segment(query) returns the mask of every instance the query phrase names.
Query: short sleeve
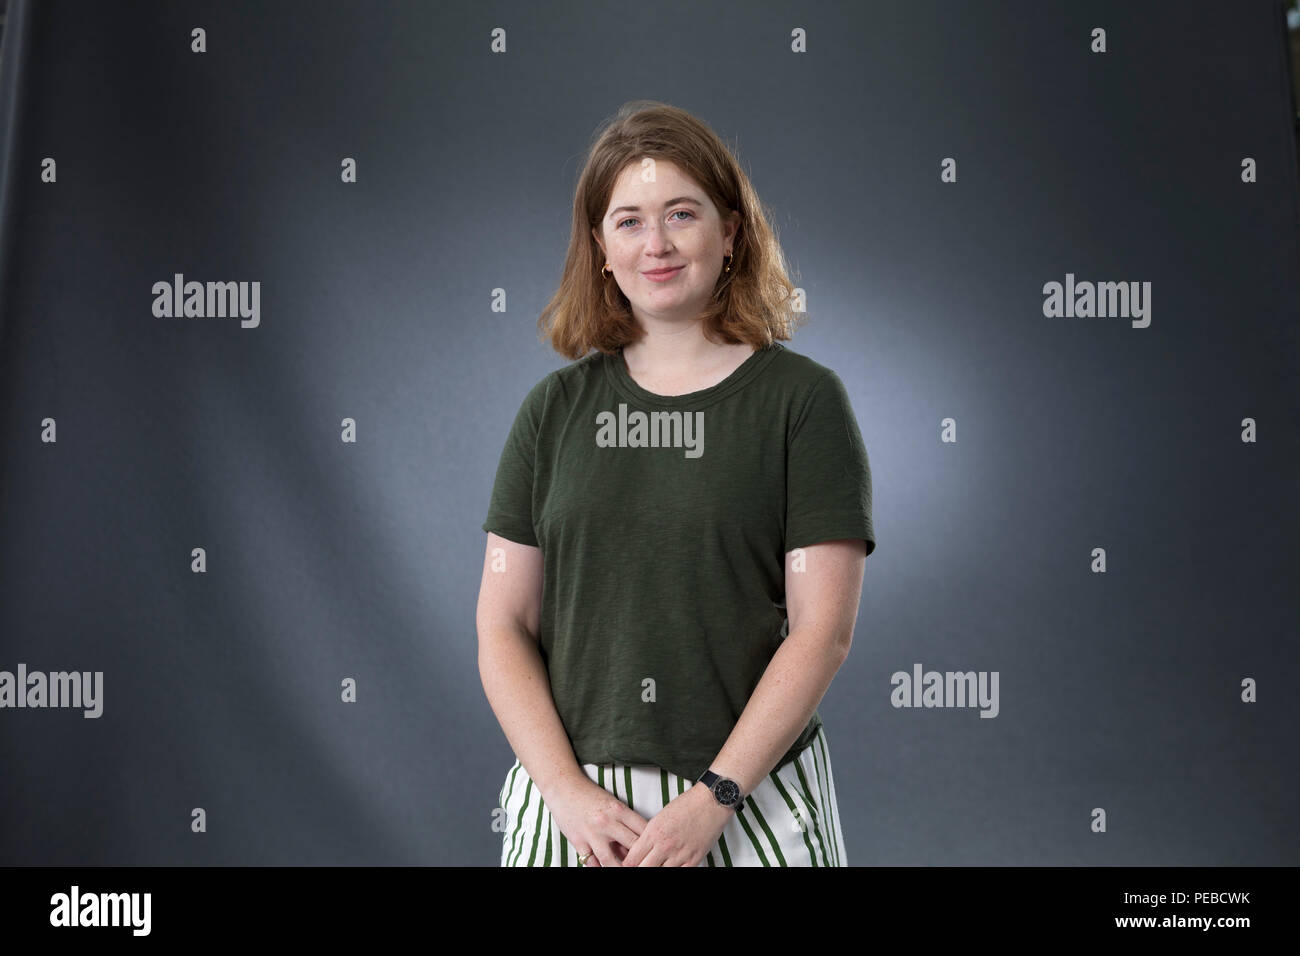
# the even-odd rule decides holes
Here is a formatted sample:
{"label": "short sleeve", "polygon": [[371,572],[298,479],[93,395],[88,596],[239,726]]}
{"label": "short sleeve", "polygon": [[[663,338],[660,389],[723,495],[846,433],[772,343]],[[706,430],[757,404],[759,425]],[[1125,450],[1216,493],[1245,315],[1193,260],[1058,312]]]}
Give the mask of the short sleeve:
{"label": "short sleeve", "polygon": [[812,389],[791,429],[787,447],[785,551],[829,540],[864,539],[868,556],[875,550],[875,539],[872,521],[872,484],[867,452],[843,382],[829,369]]}
{"label": "short sleeve", "polygon": [[549,376],[533,386],[523,401],[507,436],[498,464],[486,520],[481,526],[485,532],[491,532],[515,542],[538,547],[533,516],[534,461],[538,433],[550,378]]}

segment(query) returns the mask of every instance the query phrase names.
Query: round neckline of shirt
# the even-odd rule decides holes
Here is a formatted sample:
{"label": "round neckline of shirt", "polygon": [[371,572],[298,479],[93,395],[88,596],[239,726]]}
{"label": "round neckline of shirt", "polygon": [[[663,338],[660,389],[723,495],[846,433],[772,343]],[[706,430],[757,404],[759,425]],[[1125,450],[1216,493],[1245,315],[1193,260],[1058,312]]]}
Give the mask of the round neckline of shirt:
{"label": "round neckline of shirt", "polygon": [[639,385],[631,376],[626,367],[622,346],[606,357],[606,373],[612,384],[629,398],[643,404],[672,408],[699,407],[710,404],[726,396],[742,386],[784,348],[779,342],[774,342],[769,346],[757,349],[723,380],[707,388],[679,395],[667,396],[651,392]]}

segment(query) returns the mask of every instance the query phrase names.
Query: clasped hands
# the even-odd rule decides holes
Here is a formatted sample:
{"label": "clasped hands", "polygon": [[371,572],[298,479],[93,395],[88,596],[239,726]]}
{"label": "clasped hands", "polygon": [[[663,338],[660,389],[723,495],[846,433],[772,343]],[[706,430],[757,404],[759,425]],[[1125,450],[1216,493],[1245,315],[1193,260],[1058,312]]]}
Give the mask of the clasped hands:
{"label": "clasped hands", "polygon": [[697,866],[702,863],[735,811],[719,804],[707,787],[698,782],[674,798],[648,821],[614,796],[585,777],[548,801],[554,820],[580,856],[591,850],[586,866]]}

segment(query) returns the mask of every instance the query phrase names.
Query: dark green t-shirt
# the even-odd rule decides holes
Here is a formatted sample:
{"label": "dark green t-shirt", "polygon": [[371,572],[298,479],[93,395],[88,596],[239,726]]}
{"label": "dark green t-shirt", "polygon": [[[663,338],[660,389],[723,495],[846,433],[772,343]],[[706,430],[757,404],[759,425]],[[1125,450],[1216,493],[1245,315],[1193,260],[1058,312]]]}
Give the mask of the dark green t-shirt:
{"label": "dark green t-shirt", "polygon": [[[539,640],[556,707],[579,763],[655,765],[695,781],[721,750],[787,630],[783,565],[786,551],[834,539],[865,539],[868,555],[874,550],[868,456],[844,386],[834,371],[777,343],[755,352],[725,380],[709,388],[679,396],[656,396],[632,380],[621,353],[595,353],[547,375],[525,397],[501,454],[484,530],[542,550],[544,566]],[[822,721],[817,712],[777,765],[784,765],[811,741]]]}

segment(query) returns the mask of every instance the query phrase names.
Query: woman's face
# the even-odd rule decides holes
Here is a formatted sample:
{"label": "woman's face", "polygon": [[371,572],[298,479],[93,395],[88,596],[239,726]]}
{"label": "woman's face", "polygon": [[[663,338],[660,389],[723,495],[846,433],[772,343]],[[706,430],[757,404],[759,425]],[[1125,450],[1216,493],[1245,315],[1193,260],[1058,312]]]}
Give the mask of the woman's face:
{"label": "woman's face", "polygon": [[[733,243],[740,217],[734,210],[725,220],[701,188],[674,164],[664,160],[630,164],[616,180],[608,208],[600,226],[592,230],[613,275],[603,281],[615,281],[631,303],[634,316],[693,321],[704,311],[722,270],[726,255],[734,250]],[[664,269],[676,269],[670,273],[651,274]]]}

